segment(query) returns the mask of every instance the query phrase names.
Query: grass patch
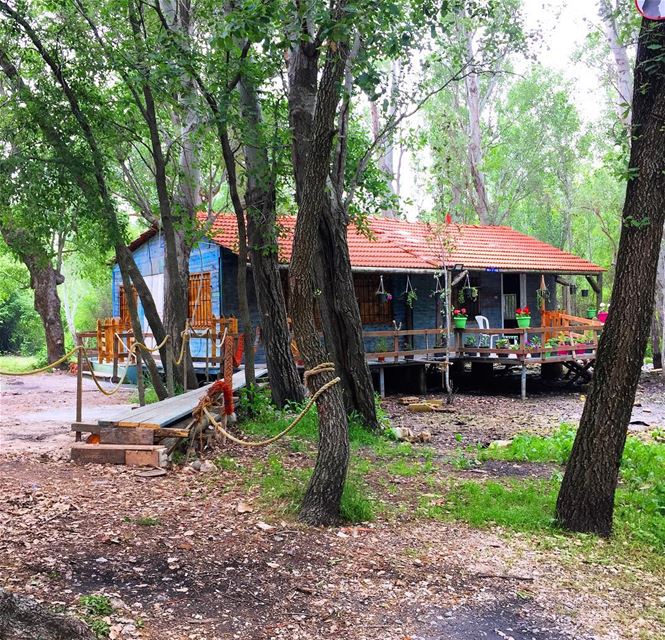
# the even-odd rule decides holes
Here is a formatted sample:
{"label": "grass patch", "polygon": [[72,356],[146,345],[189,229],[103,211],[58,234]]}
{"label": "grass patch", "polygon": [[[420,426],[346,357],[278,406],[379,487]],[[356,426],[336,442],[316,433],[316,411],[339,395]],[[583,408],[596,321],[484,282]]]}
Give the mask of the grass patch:
{"label": "grass patch", "polygon": [[[502,482],[464,482],[454,486],[440,505],[426,501],[421,504],[420,512],[428,517],[457,519],[465,521],[476,527],[494,524],[517,530],[528,531],[548,529],[554,530],[553,516],[562,474],[550,480],[533,480]],[[617,539],[626,543],[644,545],[659,551],[665,550],[665,443],[659,442],[656,434],[652,443],[628,436],[620,469],[620,483],[615,500],[615,530]],[[563,424],[550,436],[519,434],[508,447],[492,447],[476,453],[478,460],[494,459],[512,461],[549,462],[565,464],[571,452],[576,432],[571,425]]]}
{"label": "grass patch", "polygon": [[[287,469],[277,455],[271,453],[265,461],[261,461],[255,464],[252,473],[248,474],[247,480],[248,486],[260,486],[262,499],[272,505],[276,503],[281,504],[282,511],[291,515],[297,514],[311,475],[311,469]],[[341,513],[344,520],[351,523],[362,522],[373,520],[377,512],[378,502],[368,492],[366,485],[356,474],[355,469],[347,479],[341,501]]]}
{"label": "grass patch", "polygon": [[4,355],[0,357],[0,370],[4,372],[13,373],[18,373],[30,371],[39,367],[39,359],[34,356],[26,356]]}
{"label": "grass patch", "polygon": [[[146,383],[145,390],[145,403],[146,405],[155,403],[160,401],[154,388],[150,385]],[[130,403],[139,403],[139,399],[138,390],[130,395],[129,400]]]}
{"label": "grass patch", "polygon": [[79,606],[82,611],[82,619],[87,624],[98,639],[108,638],[110,631],[110,625],[103,618],[112,614],[114,610],[108,597],[101,595],[88,595],[82,596],[79,600]]}

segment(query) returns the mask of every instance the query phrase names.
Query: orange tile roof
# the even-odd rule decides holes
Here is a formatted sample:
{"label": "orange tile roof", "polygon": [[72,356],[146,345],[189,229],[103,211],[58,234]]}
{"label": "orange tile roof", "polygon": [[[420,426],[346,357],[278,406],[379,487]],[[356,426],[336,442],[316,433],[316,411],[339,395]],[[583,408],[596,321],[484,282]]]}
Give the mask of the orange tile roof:
{"label": "orange tile roof", "polygon": [[[418,222],[413,223],[397,219],[370,217],[367,222],[371,232],[370,238],[352,225],[348,230],[348,243],[352,265],[357,268],[412,270],[440,270],[444,258],[447,265],[463,264],[466,269],[567,274],[592,274],[604,271],[602,267],[505,226],[443,225],[438,228],[426,223]],[[212,225],[210,236],[217,243],[231,250],[237,250],[237,229],[235,216],[231,214],[219,214]],[[296,217],[285,216],[278,219],[281,230],[279,245],[280,262],[287,263],[290,259]]]}
{"label": "orange tile roof", "polygon": [[[411,222],[390,218],[369,217],[367,225],[371,232],[369,237],[352,225],[348,228],[348,241],[352,267],[364,269],[390,269],[408,271],[422,270],[431,271],[439,270],[444,262],[449,266],[460,264],[466,269],[565,274],[597,274],[605,271],[602,267],[505,226],[490,226],[447,224],[437,227],[421,222]],[[218,244],[232,251],[237,251],[237,227],[235,214],[221,213],[216,216],[207,235]],[[280,263],[289,263],[296,218],[292,216],[283,216],[279,220],[281,231],[278,239]],[[148,230],[130,245],[132,250],[147,240],[155,231]],[[205,221],[205,214],[201,214],[201,220]]]}

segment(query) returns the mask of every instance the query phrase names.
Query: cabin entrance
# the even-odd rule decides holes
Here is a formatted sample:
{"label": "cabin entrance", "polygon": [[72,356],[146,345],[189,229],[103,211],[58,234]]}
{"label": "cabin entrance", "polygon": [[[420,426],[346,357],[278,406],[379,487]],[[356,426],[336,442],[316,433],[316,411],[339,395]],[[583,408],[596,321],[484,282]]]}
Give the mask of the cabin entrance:
{"label": "cabin entrance", "polygon": [[503,324],[503,328],[517,328],[516,309],[526,304],[526,274],[502,273],[502,297],[501,304]]}

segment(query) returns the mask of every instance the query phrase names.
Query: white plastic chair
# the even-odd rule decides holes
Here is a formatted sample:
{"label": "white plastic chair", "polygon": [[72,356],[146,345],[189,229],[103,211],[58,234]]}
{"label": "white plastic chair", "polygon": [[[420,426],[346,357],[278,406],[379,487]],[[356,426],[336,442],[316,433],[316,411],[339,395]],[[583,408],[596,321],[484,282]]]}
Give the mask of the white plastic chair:
{"label": "white plastic chair", "polygon": [[[487,317],[480,315],[476,315],[475,320],[478,325],[479,329],[490,329],[489,321]],[[489,338],[489,344],[490,348],[494,348],[494,343],[497,337],[496,335],[480,334],[479,337],[480,342],[484,336]],[[496,357],[496,354],[490,354],[490,357]]]}

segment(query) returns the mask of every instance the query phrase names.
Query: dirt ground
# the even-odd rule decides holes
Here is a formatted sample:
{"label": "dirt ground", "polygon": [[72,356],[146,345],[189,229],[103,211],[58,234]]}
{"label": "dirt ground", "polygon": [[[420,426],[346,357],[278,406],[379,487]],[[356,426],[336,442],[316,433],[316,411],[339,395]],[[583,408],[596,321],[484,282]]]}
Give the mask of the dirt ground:
{"label": "dirt ground", "polygon": [[[140,470],[121,467],[70,464],[57,452],[73,439],[68,430],[73,410],[75,380],[64,374],[10,380],[2,386],[2,453],[0,464],[0,586],[38,598],[52,606],[73,607],[82,594],[107,594],[116,610],[109,620],[113,637],[176,640],[339,638],[353,640],[475,640],[479,638],[526,640],[637,640],[665,638],[665,577],[642,568],[638,558],[632,564],[608,563],[604,555],[580,554],[574,537],[546,544],[536,536],[511,533],[497,527],[479,530],[460,524],[417,520],[408,513],[360,526],[320,530],[303,527],[262,501],[257,490],[231,469],[199,474],[187,468],[154,478],[145,478]],[[457,434],[468,444],[506,438],[519,431],[546,431],[580,416],[583,404],[580,392],[561,391],[534,394],[525,404],[512,395],[458,394],[452,413],[414,415],[390,398],[383,404],[395,425],[431,431],[436,449],[445,453],[459,444]],[[633,416],[635,430],[665,425],[664,385],[656,378],[644,378]],[[268,455],[266,451],[229,450],[228,454],[246,467]],[[110,402],[99,394],[86,393],[86,420]],[[309,463],[310,459],[279,444],[270,450],[295,464]],[[543,469],[523,467],[522,473],[538,475]],[[127,392],[110,401],[127,403]]]}
{"label": "dirt ground", "polygon": [[[70,428],[75,419],[76,407],[76,377],[63,371],[30,376],[0,377],[0,447],[1,451],[48,452],[61,451],[65,453],[72,440]],[[110,405],[120,405],[125,408],[130,407],[129,398],[135,392],[132,387],[124,388],[109,398],[98,391],[92,380],[84,377],[83,398],[83,419],[93,421],[102,416]],[[110,390],[115,386],[102,382],[104,387]]]}

